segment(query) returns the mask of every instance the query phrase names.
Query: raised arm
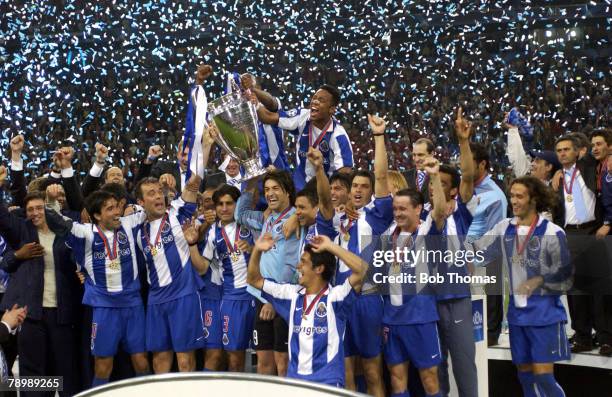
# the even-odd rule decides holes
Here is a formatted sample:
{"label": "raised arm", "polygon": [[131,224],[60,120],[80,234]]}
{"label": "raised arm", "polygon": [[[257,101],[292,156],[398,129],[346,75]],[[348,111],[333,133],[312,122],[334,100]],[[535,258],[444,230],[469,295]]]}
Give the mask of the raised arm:
{"label": "raised arm", "polygon": [[247,275],[247,283],[253,287],[260,290],[263,289],[264,279],[260,271],[260,262],[262,253],[271,249],[275,243],[274,239],[271,233],[263,233],[255,243],[249,261]]}
{"label": "raised arm", "polygon": [[265,124],[274,125],[278,124],[280,117],[278,113],[269,111],[264,105],[258,102],[257,109],[258,120]]}
{"label": "raised arm", "polygon": [[389,196],[389,192],[387,179],[388,171],[388,162],[387,153],[385,145],[385,130],[386,124],[385,120],[375,115],[368,115],[368,121],[373,133],[375,148],[374,166],[375,182],[374,193],[377,198]]}
{"label": "raised arm", "polygon": [[23,164],[22,154],[25,141],[24,137],[21,135],[17,135],[11,139],[10,143],[11,153],[11,184],[9,188],[13,201],[13,205],[23,207],[24,205],[24,199],[27,193]]}
{"label": "raised arm", "polygon": [[70,147],[65,147],[58,149],[57,153],[59,157],[61,170],[62,182],[66,196],[66,202],[70,210],[80,213],[83,208],[83,199],[82,192],[78,185],[72,164],[72,160],[74,155],[74,149]]}
{"label": "raised arm", "polygon": [[199,188],[202,180],[198,175],[192,174],[189,180],[185,185],[181,193],[181,197],[185,202],[190,203],[197,203],[197,193],[199,192]]}
{"label": "raised arm", "polygon": [[253,193],[257,186],[258,178],[249,180],[247,187],[238,200],[234,215],[235,220],[239,224],[247,227],[251,230],[258,231],[262,229],[264,220],[264,213],[261,211],[257,211],[253,210],[254,195]]}
{"label": "raised arm", "polygon": [[519,132],[518,127],[507,122],[507,113],[502,124],[507,128],[507,156],[512,168],[513,174],[517,178],[528,174],[530,169],[530,161],[523,147],[522,141]]}
{"label": "raised arm", "polygon": [[341,261],[345,263],[349,267],[352,272],[348,279],[351,285],[355,291],[359,292],[366,274],[368,266],[366,262],[362,260],[359,256],[347,250],[332,242],[329,237],[322,235],[318,235],[313,237],[310,244],[311,244],[315,252],[321,252],[326,251],[337,257]]}
{"label": "raised arm", "polygon": [[84,179],[81,186],[82,195],[86,198],[97,189],[102,179],[102,174],[104,171],[105,166],[108,155],[108,150],[105,146],[100,143],[96,143],[95,148],[95,161],[91,168],[89,172]]}
{"label": "raised arm", "polygon": [[424,169],[428,174],[430,182],[430,186],[433,197],[432,202],[433,207],[431,214],[438,230],[443,230],[446,221],[447,207],[446,197],[442,185],[439,173],[439,161],[433,157],[425,158],[424,165]]}
{"label": "raised arm", "polygon": [[279,108],[278,104],[278,100],[273,96],[267,92],[261,89],[257,82],[255,77],[249,73],[241,74],[241,85],[243,89],[247,90],[251,90],[252,93],[254,93],[258,100],[267,109],[272,112],[276,112]]}
{"label": "raised arm", "polygon": [[314,167],[316,171],[317,192],[319,204],[319,211],[324,219],[332,219],[334,215],[334,208],[331,199],[331,187],[323,166],[323,157],[321,152],[317,148],[310,147],[307,154],[308,160]]}
{"label": "raised arm", "polygon": [[141,164],[136,175],[134,182],[135,183],[149,176],[150,176],[153,165],[162,154],[162,150],[161,146],[157,145],[152,145],[154,146],[149,147],[147,156]]}
{"label": "raised arm", "polygon": [[476,169],[475,168],[469,140],[472,132],[472,123],[463,117],[462,110],[460,106],[457,111],[457,116],[455,124],[455,129],[459,143],[460,151],[460,161],[461,175],[460,192],[461,200],[465,203],[470,201],[474,192],[474,185]]}
{"label": "raised arm", "polygon": [[74,223],[71,219],[64,217],[58,212],[51,208],[58,208],[57,201],[56,201],[60,193],[61,186],[57,184],[54,184],[47,187],[46,193],[47,195],[47,207],[45,211],[46,222],[50,230],[57,235],[61,237],[68,235],[71,231]]}
{"label": "raised arm", "polygon": [[[10,213],[4,202],[0,202],[0,232],[6,239],[11,246],[16,247],[21,246],[23,242],[21,240],[22,231],[25,226],[25,220]],[[4,185],[7,175],[7,170],[4,166],[0,166],[0,186]]]}

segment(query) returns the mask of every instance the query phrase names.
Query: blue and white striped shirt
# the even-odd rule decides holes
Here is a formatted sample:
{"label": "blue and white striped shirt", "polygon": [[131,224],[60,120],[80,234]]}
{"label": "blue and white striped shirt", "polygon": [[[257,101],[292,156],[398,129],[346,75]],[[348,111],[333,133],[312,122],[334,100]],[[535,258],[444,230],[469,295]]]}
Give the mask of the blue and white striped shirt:
{"label": "blue and white striped shirt", "polygon": [[[479,207],[479,196],[473,195],[468,203],[464,203],[459,196],[455,199],[456,204],[453,213],[447,218],[443,229],[439,230],[430,212],[425,221],[420,225],[419,233],[428,236],[426,243],[427,250],[438,250],[442,252],[450,252],[454,253],[462,251],[463,244],[473,219],[473,217]],[[470,285],[466,283],[452,283],[450,279],[449,273],[455,273],[462,277],[467,275],[467,265],[460,266],[453,263],[448,263],[444,260],[440,262],[430,263],[430,265],[435,267],[434,272],[444,276],[444,282],[436,284],[435,288],[438,300],[446,300],[471,296]]]}
{"label": "blue and white striped shirt", "polygon": [[[82,303],[94,307],[129,307],[142,305],[135,240],[135,236],[145,217],[144,212],[138,212],[128,216],[120,218],[121,225],[117,231],[103,231],[96,225],[73,222],[70,234],[67,239],[66,244],[72,249],[75,261],[85,275],[85,290]],[[116,237],[117,257],[121,263],[119,269],[111,265],[111,261],[107,254],[107,246],[113,255],[115,242]],[[100,234],[105,235],[106,245]]]}
{"label": "blue and white striped shirt", "polygon": [[272,303],[276,311],[289,325],[289,365],[287,374],[288,378],[296,378],[333,385],[344,384],[344,359],[343,344],[346,322],[350,312],[351,306],[357,295],[347,279],[342,285],[333,287],[329,286],[327,290],[305,318],[302,317],[305,298],[308,306],[315,299],[315,295],[305,295],[305,288],[299,285],[291,284],[279,284],[266,279],[263,286],[263,296]]}
{"label": "blue and white striped shirt", "polygon": [[[143,256],[147,269],[147,277],[150,285],[148,305],[171,301],[188,295],[198,291],[202,285],[202,280],[193,267],[190,259],[189,245],[183,236],[182,224],[191,218],[196,208],[196,203],[186,203],[180,198],[173,201],[170,209],[165,216],[152,222],[146,222],[138,229],[137,244]],[[161,226],[163,221],[159,242],[155,241]],[[157,254],[153,257],[151,247],[155,247]]]}
{"label": "blue and white striped shirt", "polygon": [[[203,256],[211,262],[216,261],[221,265],[222,273],[223,299],[236,300],[249,300],[253,298],[247,291],[247,268],[250,257],[250,253],[237,251],[237,261],[233,262],[231,259],[231,255],[221,231],[223,229],[233,250],[235,248],[237,222],[233,222],[224,226],[217,222],[214,226],[210,228],[207,234],[205,247],[203,251]],[[253,239],[252,234],[248,228],[243,227],[239,229],[238,240],[244,240],[253,246]]]}
{"label": "blue and white striped shirt", "polygon": [[318,145],[318,149],[322,152],[324,169],[329,177],[336,171],[344,167],[354,167],[353,152],[349,137],[345,130],[339,122],[333,119],[327,131],[322,131],[313,125],[312,128],[312,142],[309,142],[309,130],[311,126],[309,109],[297,109],[290,111],[279,111],[280,118],[277,126],[297,136],[296,159],[296,169],[294,175],[294,181],[296,190],[301,190],[307,182],[315,176],[316,172],[313,166],[307,160],[307,153],[310,144],[314,144],[321,134],[326,132],[324,137]]}
{"label": "blue and white striped shirt", "polygon": [[[517,226],[517,218],[506,218],[497,224],[478,240],[466,244],[467,250],[481,250],[486,263],[500,256],[509,272],[511,294],[507,317],[510,324],[522,326],[543,326],[567,321],[567,316],[559,295],[570,288],[572,280],[572,270],[565,232],[557,225],[540,216],[532,235],[521,255],[522,263],[515,263],[512,259],[515,254],[517,233],[521,238],[521,244],[528,233],[529,226]],[[523,282],[537,276],[543,276],[544,284],[533,292],[531,296],[519,295],[514,292]]]}

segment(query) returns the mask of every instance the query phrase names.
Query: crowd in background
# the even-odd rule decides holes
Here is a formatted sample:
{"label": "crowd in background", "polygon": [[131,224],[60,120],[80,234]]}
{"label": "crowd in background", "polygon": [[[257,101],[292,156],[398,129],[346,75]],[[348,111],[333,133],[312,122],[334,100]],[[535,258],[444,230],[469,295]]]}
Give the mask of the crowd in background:
{"label": "crowd in background", "polygon": [[[281,20],[273,19],[269,2],[205,3],[153,1],[146,3],[59,1],[41,3],[25,1],[0,5],[3,17],[0,23],[0,117],[1,147],[6,149],[10,137],[22,132],[26,138],[30,160],[26,170],[40,176],[49,168],[53,149],[67,144],[77,149],[77,170],[82,176],[91,165],[94,142],[102,142],[111,148],[111,157],[131,182],[135,175],[137,158],[142,158],[151,144],[160,144],[169,159],[183,133],[187,94],[194,66],[203,61],[214,66],[216,76],[207,83],[209,100],[222,95],[226,72],[250,72],[259,77],[262,86],[279,98],[286,109],[305,105],[313,89],[327,82],[340,88],[342,99],[336,117],[345,127],[354,146],[356,167],[371,168],[374,151],[368,138],[366,114],[378,112],[387,116],[392,133],[389,146],[391,166],[402,171],[414,166],[406,148],[422,136],[433,140],[437,156],[449,162],[458,159],[458,147],[449,124],[453,106],[461,102],[476,125],[475,140],[488,145],[496,179],[505,180],[509,174],[503,116],[513,106],[530,118],[534,136],[524,139],[528,148],[549,149],[563,130],[580,131],[610,125],[610,64],[595,53],[572,51],[575,46],[588,46],[588,26],[581,29],[573,42],[536,42],[536,31],[507,30],[493,47],[484,35],[486,24],[457,23],[463,18],[479,12],[483,21],[492,24],[489,14],[500,8],[511,29],[519,18],[544,18],[545,11],[513,10],[511,0],[495,7],[484,2],[456,6],[417,1],[405,10],[388,2],[344,2],[335,9],[316,5],[298,7],[296,2],[284,2]],[[409,13],[419,16],[436,15],[435,24],[415,23]],[[328,27],[323,35],[320,30],[321,23]],[[469,39],[480,34],[480,40]]]}

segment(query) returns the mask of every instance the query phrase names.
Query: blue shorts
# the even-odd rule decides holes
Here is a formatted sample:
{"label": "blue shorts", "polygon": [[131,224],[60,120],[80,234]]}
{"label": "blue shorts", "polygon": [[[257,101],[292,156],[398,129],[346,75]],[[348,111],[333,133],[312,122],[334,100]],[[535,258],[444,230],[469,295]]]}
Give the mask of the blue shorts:
{"label": "blue shorts", "polygon": [[203,319],[201,303],[198,292],[167,302],[148,305],[146,316],[146,346],[148,351],[155,352],[165,351],[184,352],[188,352],[203,347]]}
{"label": "blue shorts", "polygon": [[221,299],[212,299],[202,298],[202,308],[204,315],[203,317],[204,321],[203,339],[205,344],[204,349],[222,349],[222,324],[220,311]]}
{"label": "blue shorts", "polygon": [[248,349],[250,338],[252,333],[255,313],[255,302],[253,299],[245,300],[236,300],[222,299],[220,309],[222,324],[222,339],[223,349],[227,351],[242,351]]}
{"label": "blue shorts", "polygon": [[122,349],[129,354],[146,352],[145,339],[145,314],[143,305],[131,307],[121,308],[97,307],[93,307],[91,339],[91,351],[93,356],[98,357],[113,357],[117,352],[119,345],[121,345]]}
{"label": "blue shorts", "polygon": [[382,350],[382,332],[383,300],[380,294],[372,294],[368,295],[359,295],[353,304],[346,326],[344,342],[344,357],[359,356],[366,359],[378,356]]}
{"label": "blue shorts", "polygon": [[384,354],[387,365],[396,365],[408,361],[413,366],[419,369],[425,369],[437,366],[441,363],[442,357],[437,326],[437,322],[429,322],[429,323],[406,325],[383,325]]}
{"label": "blue shorts", "polygon": [[558,361],[569,360],[571,357],[569,343],[565,331],[564,323],[560,322],[559,323],[543,326],[527,326],[509,325],[510,346],[512,357],[513,364],[546,363],[552,363]]}

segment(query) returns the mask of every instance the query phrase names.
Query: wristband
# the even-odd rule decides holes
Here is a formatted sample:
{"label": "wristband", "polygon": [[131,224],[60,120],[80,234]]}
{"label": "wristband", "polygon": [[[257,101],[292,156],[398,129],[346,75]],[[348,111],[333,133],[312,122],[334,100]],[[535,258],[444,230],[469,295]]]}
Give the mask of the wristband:
{"label": "wristband", "polygon": [[147,159],[148,161],[153,162],[157,160],[157,157],[153,156],[148,156]]}
{"label": "wristband", "polygon": [[386,134],[382,133],[377,133],[379,134],[371,134],[376,137],[379,136],[383,136]]}
{"label": "wristband", "polygon": [[188,243],[189,247],[196,246],[199,244],[197,243],[193,243],[195,244],[189,244]]}

